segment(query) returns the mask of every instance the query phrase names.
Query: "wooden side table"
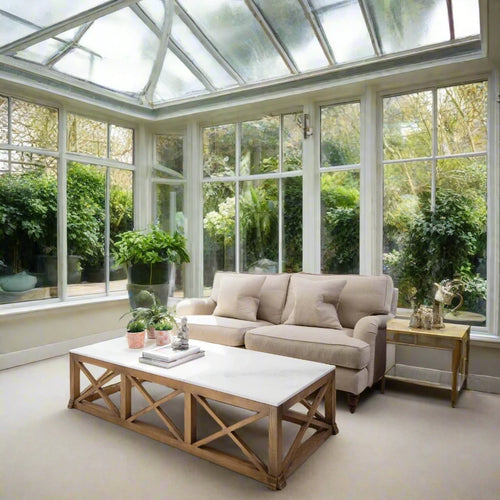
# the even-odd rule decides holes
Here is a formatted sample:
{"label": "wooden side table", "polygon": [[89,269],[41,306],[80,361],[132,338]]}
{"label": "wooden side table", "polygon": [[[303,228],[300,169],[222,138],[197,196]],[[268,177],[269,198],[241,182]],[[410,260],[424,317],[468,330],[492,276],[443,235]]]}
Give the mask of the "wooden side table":
{"label": "wooden side table", "polygon": [[[392,344],[410,346],[415,346],[452,351],[451,384],[437,383],[430,382],[398,376],[395,364],[386,371],[385,377],[414,383],[420,385],[438,387],[451,390],[451,406],[455,407],[459,392],[466,387],[468,373],[470,338],[470,325],[451,324],[446,323],[445,328],[428,330],[409,327],[409,319],[390,319],[387,325],[387,343]],[[384,387],[385,379],[381,385]]]}

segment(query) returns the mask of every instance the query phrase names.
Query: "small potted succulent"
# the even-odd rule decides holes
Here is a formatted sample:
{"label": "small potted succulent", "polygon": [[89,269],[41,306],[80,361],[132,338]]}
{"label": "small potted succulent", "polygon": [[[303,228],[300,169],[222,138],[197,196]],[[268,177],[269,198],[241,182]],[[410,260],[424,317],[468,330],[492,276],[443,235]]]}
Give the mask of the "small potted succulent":
{"label": "small potted succulent", "polygon": [[127,333],[126,335],[129,348],[143,348],[145,343],[145,332],[147,327],[146,322],[142,319],[134,318],[127,324]]}
{"label": "small potted succulent", "polygon": [[172,340],[173,323],[169,316],[166,316],[159,319],[153,324],[155,331],[156,345],[161,346],[170,344]]}

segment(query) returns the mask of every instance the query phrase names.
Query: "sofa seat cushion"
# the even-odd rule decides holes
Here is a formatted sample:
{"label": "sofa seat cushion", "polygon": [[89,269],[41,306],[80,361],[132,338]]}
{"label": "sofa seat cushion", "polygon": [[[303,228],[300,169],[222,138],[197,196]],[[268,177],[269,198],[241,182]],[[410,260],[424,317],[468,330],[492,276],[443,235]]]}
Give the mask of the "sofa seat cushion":
{"label": "sofa seat cushion", "polygon": [[357,370],[365,368],[370,360],[370,347],[366,342],[352,337],[352,329],[337,330],[333,329],[288,325],[272,325],[256,328],[248,331],[245,335],[245,347],[249,349],[336,365]]}
{"label": "sofa seat cushion", "polygon": [[187,321],[189,332],[189,338],[196,340],[200,340],[235,347],[244,345],[244,337],[247,330],[271,324],[265,321],[250,321],[211,315],[187,315]]}

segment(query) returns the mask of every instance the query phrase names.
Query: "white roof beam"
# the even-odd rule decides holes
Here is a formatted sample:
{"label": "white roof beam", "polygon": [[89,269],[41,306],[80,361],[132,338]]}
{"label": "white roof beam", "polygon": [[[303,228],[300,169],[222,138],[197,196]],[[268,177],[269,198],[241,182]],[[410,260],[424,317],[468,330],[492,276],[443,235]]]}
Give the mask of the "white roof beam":
{"label": "white roof beam", "polygon": [[273,29],[259,8],[255,3],[254,0],[245,0],[246,5],[263,29],[265,33],[281,57],[291,73],[295,74],[299,73],[298,67],[292,57],[277,36]]}
{"label": "white roof beam", "polygon": [[[203,84],[208,90],[215,91],[216,88],[210,79],[188,55],[182,48],[180,44],[170,36],[168,46],[172,51],[190,70]],[[161,36],[161,30],[143,9],[138,4],[130,7],[138,16],[153,32],[159,39]]]}
{"label": "white roof beam", "polygon": [[45,64],[51,68],[55,64],[74,48],[78,46],[78,43],[91,26],[93,22],[89,22],[81,26],[73,40],[71,42],[67,42],[64,48],[60,51],[50,58]]}
{"label": "white roof beam", "polygon": [[312,28],[319,42],[328,61],[331,66],[334,66],[336,63],[332,49],[328,41],[321,25],[309,1],[310,0],[298,0],[303,9],[307,19],[311,25]]}
{"label": "white roof beam", "polygon": [[358,0],[360,8],[366,24],[375,54],[378,56],[382,55],[381,45],[378,37],[372,17],[370,13],[366,4],[366,0]]}
{"label": "white roof beam", "polygon": [[101,5],[87,10],[83,12],[70,17],[64,20],[30,34],[15,41],[0,47],[0,54],[4,54],[11,55],[28,47],[54,37],[59,34],[114,12],[137,2],[140,0],[109,0]]}
{"label": "white roof beam", "polygon": [[245,81],[241,76],[219,51],[189,15],[177,1],[175,1],[175,12],[197,38],[205,48],[217,61],[224,69],[229,74],[241,85],[246,85]]}

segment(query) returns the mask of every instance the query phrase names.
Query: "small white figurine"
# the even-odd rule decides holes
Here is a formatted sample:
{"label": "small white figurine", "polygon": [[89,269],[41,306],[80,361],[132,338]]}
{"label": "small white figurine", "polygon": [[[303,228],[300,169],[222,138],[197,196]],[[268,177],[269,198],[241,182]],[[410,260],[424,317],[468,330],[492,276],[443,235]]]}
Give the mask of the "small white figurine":
{"label": "small white figurine", "polygon": [[189,347],[189,329],[187,325],[187,317],[182,317],[181,321],[181,325],[178,333],[177,338],[174,343],[173,348],[175,350],[187,350]]}

